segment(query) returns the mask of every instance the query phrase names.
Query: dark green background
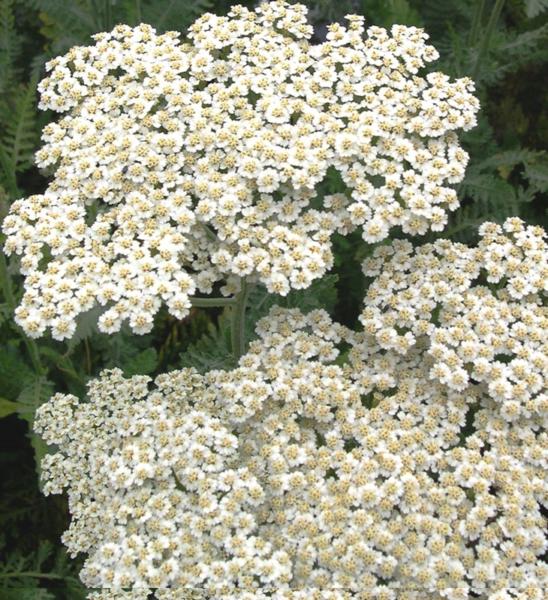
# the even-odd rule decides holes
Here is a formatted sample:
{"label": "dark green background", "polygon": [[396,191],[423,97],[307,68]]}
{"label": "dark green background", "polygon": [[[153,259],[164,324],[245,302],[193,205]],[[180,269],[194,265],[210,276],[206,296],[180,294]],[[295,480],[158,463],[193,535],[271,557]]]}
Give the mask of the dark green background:
{"label": "dark green background", "polygon": [[[0,257],[0,600],[16,600],[85,597],[77,578],[78,560],[68,560],[58,538],[69,523],[65,497],[43,497],[39,491],[35,459],[46,451],[38,438],[29,434],[35,408],[56,390],[83,395],[86,381],[106,366],[121,366],[127,374],[154,373],[183,366],[195,366],[201,370],[231,365],[226,316],[219,312],[194,309],[182,323],[163,312],[157,317],[153,333],[139,338],[124,331],[113,336],[98,335],[91,318],[83,318],[74,339],[68,344],[45,339],[29,343],[10,318],[22,290],[16,263]],[[544,148],[548,133],[546,60],[548,56],[548,0],[320,0],[309,3],[316,41],[322,41],[327,23],[338,20],[348,13],[364,14],[368,24],[387,26],[398,23],[425,27],[442,58],[430,68],[455,76],[471,76],[476,80],[482,107],[477,128],[461,137],[471,157],[465,180],[458,187],[462,207],[452,215],[448,229],[440,235],[473,244],[478,224],[486,220],[500,221],[515,214],[534,224],[545,224],[548,163]],[[205,11],[225,13],[231,3],[220,0],[0,0],[0,220],[14,199],[44,190],[47,182],[33,164],[33,154],[39,146],[40,129],[55,115],[37,111],[36,85],[41,76],[45,61],[75,45],[88,44],[92,33],[113,28],[114,24],[148,22],[159,30],[184,30],[195,18]],[[327,307],[338,320],[354,326],[365,284],[360,274],[359,261],[371,251],[357,233],[345,238],[335,237],[336,266],[332,274],[308,290],[279,301],[287,306]],[[253,293],[246,326],[251,337],[254,322],[275,301],[258,288]],[[337,192],[339,181],[329,179],[322,184],[322,192]],[[433,233],[415,242],[434,239]]]}

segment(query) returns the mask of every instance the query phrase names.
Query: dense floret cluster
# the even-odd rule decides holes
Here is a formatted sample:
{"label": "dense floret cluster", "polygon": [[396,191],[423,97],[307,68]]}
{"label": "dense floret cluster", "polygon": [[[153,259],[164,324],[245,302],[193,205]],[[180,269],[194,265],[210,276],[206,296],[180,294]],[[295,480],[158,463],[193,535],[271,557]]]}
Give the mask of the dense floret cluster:
{"label": "dense floret cluster", "polygon": [[354,332],[332,322],[326,312],[275,308],[257,324],[257,337],[235,369],[199,375],[188,369],[158,376],[152,389],[147,378],[123,379],[119,371],[105,372],[90,388],[91,403],[79,403],[75,398],[58,395],[39,410],[37,428],[61,450],[45,460],[46,491],[55,492],[68,485],[74,522],[65,539],[72,551],[88,551],[84,582],[101,587],[132,585],[175,588],[156,592],[158,598],[185,598],[185,588],[198,588],[195,598],[262,598],[272,588],[276,598],[301,598],[318,590],[318,597],[411,599],[422,593],[458,600],[477,594],[482,598],[541,598],[548,568],[539,558],[547,550],[540,504],[547,504],[545,415],[521,415],[510,422],[483,382],[470,381],[464,391],[430,378],[429,344],[417,339],[404,354],[384,349],[368,331]]}
{"label": "dense floret cluster", "polygon": [[[332,266],[331,235],[361,226],[365,241],[382,241],[395,225],[412,234],[443,229],[449,211],[459,204],[451,184],[461,181],[468,156],[459,146],[456,131],[473,127],[478,106],[470,79],[451,81],[439,71],[420,77],[417,71],[438,56],[420,29],[395,25],[390,32],[375,26],[365,32],[362,17],[349,16],[347,26],[331,25],[325,44],[311,45],[305,6],[277,1],[261,4],[253,11],[235,6],[226,18],[206,14],[190,27],[187,43],[172,31],[158,36],[150,26],[117,26],[112,32],[97,34],[93,47],[76,47],[48,64],[49,75],[40,83],[41,107],[66,114],[43,130],[44,147],[37,153],[37,165],[54,170],[54,178],[45,193],[16,201],[2,227],[6,235],[5,252],[21,254],[21,271],[26,275],[24,296],[15,319],[34,338],[49,330],[56,339],[70,338],[78,315],[98,304],[106,308],[98,320],[101,332],[116,332],[125,320],[136,334],[151,331],[154,316],[163,303],[177,319],[187,315],[194,292],[210,293],[217,281],[226,295],[238,290],[239,276],[263,282],[271,293],[286,294],[292,288],[305,288]],[[318,198],[316,186],[332,173],[338,173],[348,192]]]}
{"label": "dense floret cluster", "polygon": [[485,393],[500,405],[501,413],[507,421],[546,414],[546,375],[548,371],[548,310],[543,304],[548,288],[548,247],[544,230],[538,227],[527,227],[519,218],[507,219],[502,227],[493,223],[485,223],[480,229],[481,240],[477,248],[471,248],[445,240],[415,248],[407,241],[399,241],[377,249],[371,259],[366,260],[363,267],[366,275],[376,277],[368,290],[361,322],[383,350],[404,354],[415,343],[425,342],[432,365],[428,376],[458,391],[464,390],[472,383],[482,383]]}
{"label": "dense floret cluster", "polygon": [[[257,589],[251,592],[242,590],[237,592],[215,596],[215,600],[344,600],[353,600],[356,596],[350,592],[326,590],[309,588],[301,591],[283,590],[263,592]],[[211,596],[200,590],[162,588],[155,590],[153,597],[157,600],[211,600]],[[115,590],[93,592],[88,595],[88,600],[150,600],[152,591],[148,590],[122,591],[113,591]],[[494,600],[510,600],[502,596],[493,596]],[[383,600],[383,593],[379,597]]]}

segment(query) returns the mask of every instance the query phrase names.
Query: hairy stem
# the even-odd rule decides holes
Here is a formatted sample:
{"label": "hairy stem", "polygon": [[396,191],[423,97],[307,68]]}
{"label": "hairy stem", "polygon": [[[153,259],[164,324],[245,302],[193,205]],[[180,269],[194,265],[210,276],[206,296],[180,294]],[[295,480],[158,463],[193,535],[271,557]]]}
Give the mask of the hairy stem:
{"label": "hairy stem", "polygon": [[244,354],[246,345],[245,332],[245,313],[249,291],[249,287],[244,277],[241,281],[241,289],[235,298],[235,303],[233,304],[231,320],[231,340],[233,353],[236,359],[238,359]]}

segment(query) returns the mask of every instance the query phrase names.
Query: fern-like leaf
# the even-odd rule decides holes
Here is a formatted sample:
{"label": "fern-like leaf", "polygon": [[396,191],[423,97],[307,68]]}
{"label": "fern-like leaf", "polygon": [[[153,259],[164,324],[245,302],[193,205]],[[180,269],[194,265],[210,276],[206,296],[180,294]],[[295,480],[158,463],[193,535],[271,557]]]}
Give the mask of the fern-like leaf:
{"label": "fern-like leaf", "polygon": [[34,421],[36,410],[52,396],[54,392],[54,385],[43,376],[37,376],[25,387],[19,395],[17,401],[19,405],[18,413],[21,418],[28,422],[29,426],[29,438],[34,451],[36,472],[40,481],[41,469],[41,462],[47,451],[47,446],[43,440],[38,435],[33,432]]}
{"label": "fern-like leaf", "polygon": [[530,184],[540,192],[548,192],[548,161],[544,160],[544,161],[525,165],[524,174],[529,181]]}
{"label": "fern-like leaf", "polygon": [[[32,554],[9,553],[4,562],[0,562],[0,597],[4,600],[53,600],[60,596],[42,586],[44,581],[52,580],[62,584],[69,596],[72,600],[79,600],[85,598],[84,589],[73,573],[73,568],[66,559],[66,553],[63,549],[56,550],[49,541],[43,540]],[[53,569],[46,568],[53,560]],[[0,552],[4,549],[0,539]]]}
{"label": "fern-like leaf", "polygon": [[156,368],[158,360],[157,351],[153,348],[146,348],[120,365],[126,377],[130,377],[134,375],[144,375],[152,373]]}
{"label": "fern-like leaf", "polygon": [[0,348],[0,388],[2,396],[10,400],[16,400],[18,396],[29,381],[33,380],[33,371],[26,363],[20,353],[15,349],[6,347]]}
{"label": "fern-like leaf", "polygon": [[208,331],[203,335],[194,343],[189,345],[185,352],[181,356],[181,367],[192,367],[202,373],[215,369],[229,369],[235,366],[236,362],[232,354],[230,324],[230,308],[226,308],[220,316],[217,324],[211,324]]}
{"label": "fern-like leaf", "polygon": [[481,68],[480,81],[486,85],[491,86],[499,83],[509,74],[517,71],[524,66],[545,61],[548,57],[548,22],[535,29],[516,35],[511,35],[506,32],[500,31],[496,32],[490,45],[490,57]]}
{"label": "fern-like leaf", "polygon": [[489,203],[496,197],[498,202],[511,204],[515,199],[515,193],[512,186],[502,179],[491,174],[476,174],[478,175],[468,177],[463,181],[460,192],[463,197],[470,197],[479,203]]}
{"label": "fern-like leaf", "polygon": [[158,1],[144,3],[141,9],[143,22],[148,23],[154,27],[160,32],[169,30],[184,31],[197,17],[211,9],[213,5],[212,0],[195,0],[192,2],[182,2],[179,0],[156,0]]}
{"label": "fern-like leaf", "polygon": [[2,161],[3,180],[9,183],[15,175],[27,169],[33,162],[33,155],[39,136],[36,120],[36,81],[32,79],[29,83],[20,85],[2,107],[2,114],[9,114],[10,116],[3,125],[4,130],[0,139],[3,152]]}
{"label": "fern-like leaf", "polygon": [[496,153],[479,163],[475,163],[478,170],[484,170],[489,168],[508,167],[513,167],[520,164],[532,164],[542,159],[545,153],[538,151],[525,148],[518,148],[510,150]]}
{"label": "fern-like leaf", "polygon": [[548,23],[546,23],[535,29],[523,32],[500,46],[500,50],[504,53],[508,53],[512,56],[529,51],[533,48],[540,44],[543,44],[548,39]]}
{"label": "fern-like leaf", "polygon": [[41,32],[45,37],[50,38],[53,42],[52,50],[54,54],[62,53],[72,46],[88,42],[90,35],[102,29],[98,12],[99,3],[76,0],[69,2],[62,0],[25,0],[31,3],[34,8],[38,10],[43,24]]}
{"label": "fern-like leaf", "polygon": [[461,242],[469,242],[475,239],[479,225],[485,221],[503,222],[508,217],[520,215],[520,210],[524,197],[518,198],[515,189],[503,179],[492,173],[474,173],[468,175],[460,186],[459,193],[462,203],[460,208],[450,216],[449,225],[443,232],[443,236]]}
{"label": "fern-like leaf", "polygon": [[409,3],[419,12],[424,24],[424,28],[428,32],[433,44],[440,53],[442,57],[452,56],[453,48],[452,37],[448,35],[448,31],[452,29],[456,31],[469,30],[471,20],[475,10],[476,4],[475,0],[455,0],[451,2],[441,2],[438,0],[416,0]]}
{"label": "fern-like leaf", "polygon": [[533,18],[539,15],[548,9],[548,0],[525,0],[525,12],[528,18]]}
{"label": "fern-like leaf", "polygon": [[17,68],[16,63],[21,51],[21,38],[16,31],[14,11],[15,4],[14,0],[0,0],[0,94],[4,94],[18,77],[20,69]]}
{"label": "fern-like leaf", "polygon": [[517,148],[512,150],[497,153],[489,157],[475,166],[478,171],[483,171],[491,168],[504,169],[509,172],[519,165],[523,165],[523,176],[528,182],[533,195],[539,192],[543,192],[548,190],[548,155],[543,151],[532,150],[525,148]]}
{"label": "fern-like leaf", "polygon": [[314,280],[308,288],[301,290],[293,290],[286,296],[269,294],[264,286],[257,286],[251,291],[248,302],[248,308],[246,322],[247,337],[248,341],[256,337],[254,330],[258,320],[266,315],[274,305],[286,308],[299,308],[303,313],[322,308],[329,312],[333,312],[337,299],[337,275],[326,275],[320,279]]}

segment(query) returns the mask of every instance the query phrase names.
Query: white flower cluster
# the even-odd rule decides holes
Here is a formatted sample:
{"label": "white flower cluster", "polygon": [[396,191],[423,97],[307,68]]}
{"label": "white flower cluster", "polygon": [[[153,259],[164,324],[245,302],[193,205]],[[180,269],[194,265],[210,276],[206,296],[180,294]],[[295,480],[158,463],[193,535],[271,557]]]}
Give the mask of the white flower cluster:
{"label": "white flower cluster", "polygon": [[527,227],[519,218],[510,218],[502,226],[486,222],[480,229],[481,240],[477,248],[471,248],[445,240],[415,248],[408,242],[397,241],[376,250],[373,257],[364,262],[364,274],[376,277],[368,291],[361,319],[365,331],[373,336],[382,349],[404,354],[415,343],[425,343],[432,363],[429,376],[458,391],[464,390],[472,383],[482,383],[486,393],[500,405],[501,413],[507,421],[545,414],[548,407],[545,391],[548,368],[548,311],[542,302],[548,288],[548,247],[544,230],[538,227]]}
{"label": "white flower cluster", "polygon": [[89,402],[81,403],[73,396],[56,395],[37,411],[35,427],[47,443],[57,445],[59,452],[47,455],[43,462],[45,484],[43,493],[58,493],[68,487],[70,509],[73,520],[63,539],[71,554],[85,551],[89,555],[80,576],[84,584],[92,588],[163,587],[167,586],[205,588],[221,592],[237,585],[275,584],[290,580],[290,558],[255,534],[258,526],[254,512],[264,499],[264,491],[254,475],[238,458],[238,440],[207,407],[212,403],[199,375],[187,370],[157,377],[155,390],[148,390],[149,377],[138,376],[125,381],[120,370],[111,370],[89,384]]}
{"label": "white flower cluster", "polygon": [[[45,459],[46,491],[55,492],[68,485],[74,522],[65,539],[71,550],[88,552],[83,581],[99,587],[150,586],[160,600],[191,598],[304,600],[310,598],[412,600],[427,597],[463,600],[473,595],[490,600],[541,599],[548,577],[548,567],[540,559],[547,548],[541,505],[548,505],[546,413],[532,412],[509,420],[484,381],[470,381],[464,390],[430,378],[432,329],[409,343],[406,351],[395,351],[367,331],[353,332],[335,323],[321,309],[303,316],[298,310],[274,308],[257,326],[258,337],[233,371],[212,371],[201,377],[189,369],[160,375],[151,390],[145,377],[124,380],[118,371],[105,372],[91,387],[89,404],[59,394],[39,410],[37,428],[61,450]],[[537,230],[521,229],[515,220],[513,236],[484,237],[483,249],[510,239],[503,262],[539,238]],[[535,342],[524,341],[523,348],[536,352]]]}
{"label": "white flower cluster", "polygon": [[[356,597],[352,592],[321,590],[308,588],[302,591],[283,590],[264,592],[257,590],[251,592],[242,590],[234,594],[215,595],[214,600],[335,600],[350,600]],[[157,600],[213,600],[212,596],[205,592],[199,590],[162,588],[154,590],[154,596],[150,596],[153,592],[149,589],[126,591],[111,590],[91,592],[88,596],[88,600],[149,600],[153,597]],[[508,600],[501,596],[493,600]]]}
{"label": "white flower cluster", "polygon": [[[239,276],[262,281],[272,293],[285,294],[292,288],[305,288],[333,265],[330,236],[362,225],[364,239],[371,242],[386,238],[392,226],[413,234],[444,227],[448,212],[457,206],[456,192],[449,185],[461,180],[468,156],[458,145],[456,130],[473,127],[478,106],[470,79],[450,80],[440,72],[421,77],[416,72],[438,56],[421,30],[411,27],[369,28],[365,37],[362,17],[348,16],[348,27],[332,24],[325,43],[311,46],[305,6],[277,1],[260,4],[253,12],[236,5],[226,18],[207,14],[190,27],[188,43],[181,43],[175,31],[158,36],[150,26],[118,26],[110,33],[96,34],[93,47],[76,47],[48,64],[49,75],[40,83],[41,107],[67,114],[44,128],[44,146],[37,154],[37,165],[54,169],[55,176],[45,193],[16,201],[3,225],[6,253],[21,254],[21,271],[26,275],[24,296],[15,319],[34,338],[50,329],[57,340],[72,336],[77,316],[98,304],[106,307],[98,322],[102,332],[115,332],[126,319],[135,333],[150,332],[154,316],[163,302],[178,319],[186,315],[194,292],[210,293],[215,282],[223,280],[225,295],[237,291]],[[319,199],[316,187],[333,171],[339,173],[348,191]]]}

